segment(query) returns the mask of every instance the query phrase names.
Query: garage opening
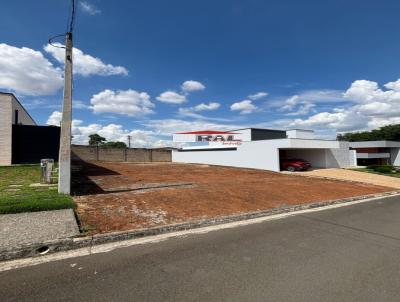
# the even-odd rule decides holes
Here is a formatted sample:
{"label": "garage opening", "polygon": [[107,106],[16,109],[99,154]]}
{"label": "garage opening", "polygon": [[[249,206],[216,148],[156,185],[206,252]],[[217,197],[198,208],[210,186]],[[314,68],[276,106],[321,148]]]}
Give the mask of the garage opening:
{"label": "garage opening", "polygon": [[308,170],[314,168],[327,168],[326,149],[279,149],[280,169],[282,171],[292,171],[290,172]]}

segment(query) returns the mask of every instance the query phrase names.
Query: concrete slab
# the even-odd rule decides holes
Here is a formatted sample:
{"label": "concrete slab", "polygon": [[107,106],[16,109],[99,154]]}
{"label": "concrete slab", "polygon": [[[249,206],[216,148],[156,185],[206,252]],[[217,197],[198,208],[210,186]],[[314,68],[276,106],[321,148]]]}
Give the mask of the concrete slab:
{"label": "concrete slab", "polygon": [[39,243],[47,241],[72,237],[79,234],[79,229],[72,209],[65,209],[63,210],[47,211],[27,213],[0,215],[0,250],[7,249],[17,248],[25,245]]}

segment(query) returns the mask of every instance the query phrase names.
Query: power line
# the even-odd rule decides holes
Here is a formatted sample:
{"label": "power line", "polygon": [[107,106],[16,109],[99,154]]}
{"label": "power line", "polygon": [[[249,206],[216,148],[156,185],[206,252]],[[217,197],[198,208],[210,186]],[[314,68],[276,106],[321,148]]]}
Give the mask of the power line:
{"label": "power line", "polygon": [[53,40],[59,37],[65,37],[67,33],[62,33],[64,34],[61,34],[54,36],[50,38],[49,39],[48,41],[49,45],[50,45],[57,48],[61,48],[65,49],[66,48],[65,46],[61,46],[55,45],[53,44]]}
{"label": "power line", "polygon": [[65,37],[68,33],[72,33],[74,29],[75,18],[76,12],[76,0],[71,0],[71,4],[68,16],[67,27],[67,32],[65,33],[59,34],[50,38],[49,39],[48,41],[49,45],[50,45],[57,48],[61,48],[65,49],[67,47],[63,46],[55,45],[53,44],[55,39],[61,37]]}
{"label": "power line", "polygon": [[76,13],[76,0],[71,0],[71,15],[69,27],[69,32],[72,33],[74,28],[75,17]]}

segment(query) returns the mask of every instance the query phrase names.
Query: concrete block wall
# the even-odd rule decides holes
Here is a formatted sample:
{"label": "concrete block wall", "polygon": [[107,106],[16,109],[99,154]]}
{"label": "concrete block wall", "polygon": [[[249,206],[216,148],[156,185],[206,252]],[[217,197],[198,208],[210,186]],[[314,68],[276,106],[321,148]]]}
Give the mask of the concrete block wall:
{"label": "concrete block wall", "polygon": [[104,161],[117,162],[126,161],[125,158],[125,149],[113,148],[98,148],[98,160],[100,161]]}
{"label": "concrete block wall", "polygon": [[105,148],[89,146],[77,145],[72,145],[72,161],[80,161],[78,160],[86,161],[100,161],[123,162],[172,162],[171,150],[166,150],[151,149],[139,148],[135,149]]}
{"label": "concrete block wall", "polygon": [[126,161],[131,162],[151,162],[151,153],[146,149],[127,149],[127,156]]}
{"label": "concrete block wall", "polygon": [[71,158],[74,161],[80,161],[78,160],[87,161],[94,161],[98,160],[97,153],[97,147],[85,146],[76,145],[72,145]]}
{"label": "concrete block wall", "polygon": [[151,150],[152,162],[171,162],[172,160],[172,154],[170,150]]}

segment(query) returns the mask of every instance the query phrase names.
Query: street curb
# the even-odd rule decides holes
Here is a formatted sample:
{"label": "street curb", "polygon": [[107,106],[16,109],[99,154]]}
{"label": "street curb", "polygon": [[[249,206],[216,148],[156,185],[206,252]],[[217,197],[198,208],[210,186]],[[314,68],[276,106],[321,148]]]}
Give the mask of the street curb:
{"label": "street curb", "polygon": [[115,232],[90,236],[78,237],[48,241],[36,244],[31,244],[19,247],[18,249],[6,249],[0,251],[0,261],[6,261],[20,258],[37,257],[54,253],[82,248],[88,248],[90,250],[93,246],[107,243],[151,236],[174,232],[211,226],[240,221],[281,214],[334,205],[374,198],[382,198],[400,195],[400,190],[396,190],[377,194],[372,194],[341,199],[330,200],[321,202],[290,206],[236,215],[218,217],[213,219],[207,219],[146,229]]}

